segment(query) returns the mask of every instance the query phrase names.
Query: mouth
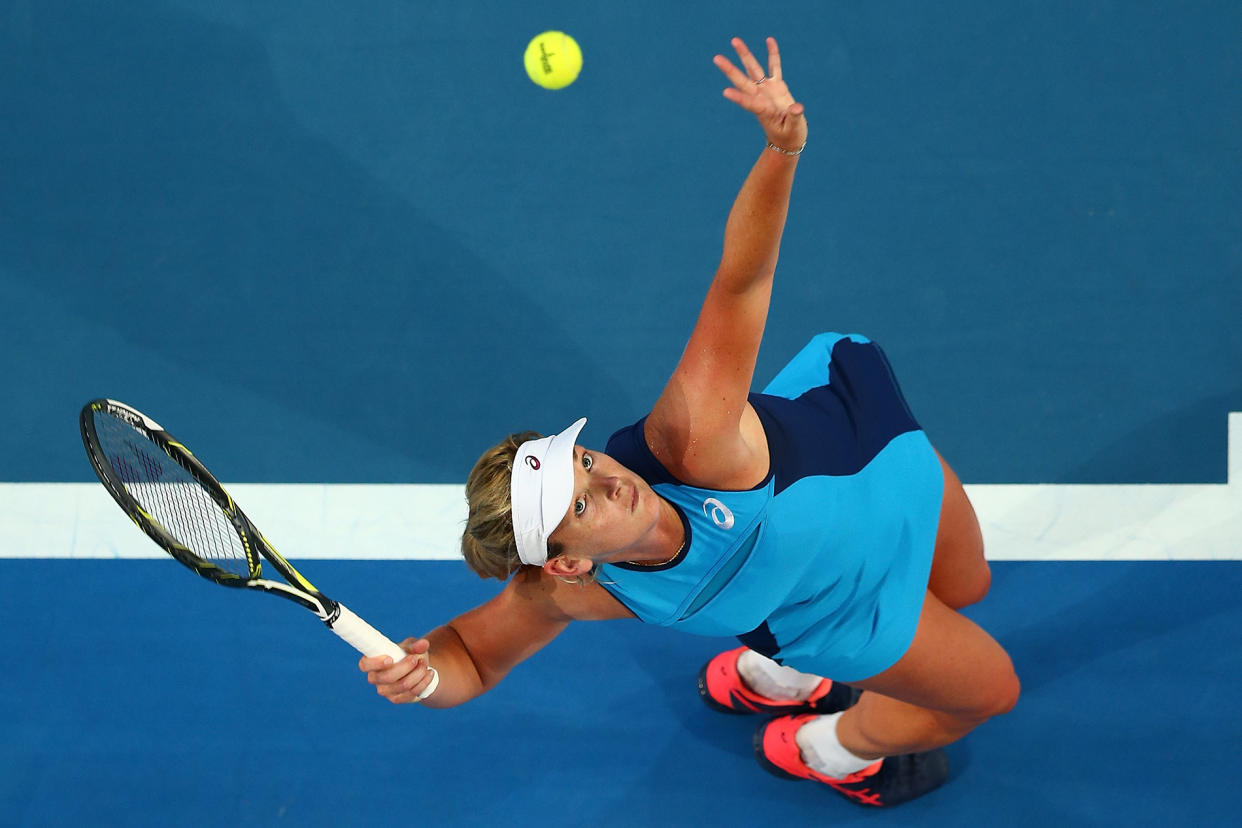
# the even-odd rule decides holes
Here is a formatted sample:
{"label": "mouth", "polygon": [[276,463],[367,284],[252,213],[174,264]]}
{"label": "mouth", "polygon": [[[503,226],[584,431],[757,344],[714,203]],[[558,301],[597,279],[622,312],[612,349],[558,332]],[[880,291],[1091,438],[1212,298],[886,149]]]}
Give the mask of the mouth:
{"label": "mouth", "polygon": [[635,485],[633,489],[633,493],[631,501],[630,508],[631,513],[635,511],[638,503],[639,497],[639,488]]}

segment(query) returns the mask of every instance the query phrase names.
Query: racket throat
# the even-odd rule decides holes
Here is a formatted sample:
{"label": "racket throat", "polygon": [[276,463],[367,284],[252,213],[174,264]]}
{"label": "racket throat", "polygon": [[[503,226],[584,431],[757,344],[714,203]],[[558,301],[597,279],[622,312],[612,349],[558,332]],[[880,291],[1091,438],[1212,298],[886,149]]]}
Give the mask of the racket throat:
{"label": "racket throat", "polygon": [[316,613],[325,624],[332,630],[341,617],[341,606],[335,602],[326,599],[322,599],[321,604],[321,609]]}

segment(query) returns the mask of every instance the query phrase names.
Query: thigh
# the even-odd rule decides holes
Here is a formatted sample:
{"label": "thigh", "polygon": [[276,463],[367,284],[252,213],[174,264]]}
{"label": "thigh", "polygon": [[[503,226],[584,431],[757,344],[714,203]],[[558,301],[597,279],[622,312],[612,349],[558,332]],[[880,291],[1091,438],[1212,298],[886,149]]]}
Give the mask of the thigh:
{"label": "thigh", "polygon": [[914,640],[909,649],[895,665],[870,679],[851,683],[859,687],[911,705],[970,718],[984,718],[1005,712],[1016,702],[1019,686],[1010,657],[995,639],[975,623],[944,603],[929,591],[925,598]]}
{"label": "thigh", "polygon": [[958,609],[977,602],[985,596],[990,586],[991,576],[984,554],[983,538],[976,514],[960,481],[946,461],[937,452],[944,474],[944,490],[933,560],[928,587],[947,606]]}

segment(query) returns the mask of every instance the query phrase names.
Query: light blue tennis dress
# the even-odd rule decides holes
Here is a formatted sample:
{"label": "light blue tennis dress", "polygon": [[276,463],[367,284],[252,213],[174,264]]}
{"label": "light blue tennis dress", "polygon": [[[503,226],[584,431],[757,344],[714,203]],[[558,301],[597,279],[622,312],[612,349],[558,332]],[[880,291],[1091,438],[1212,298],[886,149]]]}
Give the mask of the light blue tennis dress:
{"label": "light blue tennis dress", "polygon": [[770,470],[762,484],[748,491],[721,491],[688,486],[673,478],[648,449],[643,432],[645,418],[611,436],[605,453],[640,475],[677,509],[686,527],[687,544],[677,559],[660,567],[608,563],[600,567],[599,582],[644,621],[702,635],[737,635],[747,646],[795,669],[847,682],[868,678],[892,666],[912,643],[929,578],[944,482],[937,456],[909,410],[882,350],[863,336],[828,333],[815,337],[761,393],[748,397],[763,425],[769,446]]}

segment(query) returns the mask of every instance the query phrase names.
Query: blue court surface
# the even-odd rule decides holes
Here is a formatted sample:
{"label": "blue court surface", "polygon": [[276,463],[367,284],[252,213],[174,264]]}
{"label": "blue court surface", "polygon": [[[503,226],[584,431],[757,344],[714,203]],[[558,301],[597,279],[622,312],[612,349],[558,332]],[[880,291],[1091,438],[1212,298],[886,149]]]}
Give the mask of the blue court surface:
{"label": "blue court surface", "polygon": [[[9,392],[0,443],[0,595],[10,618],[0,635],[0,824],[17,826],[482,825],[548,826],[817,825],[1236,825],[1235,764],[1242,731],[1234,690],[1242,679],[1242,79],[1242,7],[1230,2],[865,3],[495,3],[145,0],[113,5],[48,0],[5,4],[0,17],[0,356]],[[954,778],[941,790],[891,812],[867,813],[824,790],[767,776],[751,756],[752,718],[716,715],[697,699],[695,673],[725,642],[624,622],[576,625],[481,700],[448,712],[394,707],[374,696],[349,648],[288,602],[221,591],[169,562],[110,506],[82,453],[75,416],[85,400],[106,395],[141,407],[186,441],[226,484],[247,486],[260,527],[311,579],[395,638],[422,633],[495,594],[454,557],[455,511],[436,517],[435,493],[461,484],[478,453],[512,430],[557,430],[586,415],[588,446],[646,413],[675,365],[716,262],[726,213],[764,141],[752,118],[724,100],[711,58],[739,34],[758,52],[764,35],[778,37],[789,87],[806,106],[811,139],[801,160],[756,385],[762,385],[814,332],[859,331],[884,344],[916,416],[975,498],[993,561],[993,593],[969,612],[1010,651],[1025,689],[1019,707],[949,748]],[[586,56],[580,79],[557,93],[533,86],[520,65],[527,40],[547,28],[571,32]]]}
{"label": "blue court surface", "polygon": [[[395,707],[375,697],[352,669],[352,652],[301,610],[261,596],[224,596],[164,561],[8,561],[0,565],[12,617],[30,620],[7,634],[3,797],[6,825],[377,825],[395,823],[570,826],[819,824],[932,825],[1231,825],[1237,812],[1229,763],[1242,737],[1232,687],[1242,670],[1242,573],[1236,563],[1009,563],[997,565],[994,591],[975,616],[1010,650],[1026,689],[1019,708],[949,748],[954,777],[943,789],[890,812],[865,812],[821,789],[768,776],[751,757],[754,718],[718,715],[699,702],[693,681],[700,664],[729,642],[680,635],[628,621],[574,626],[489,695],[449,712]],[[383,628],[402,629],[467,609],[489,592],[453,562],[320,563],[307,570]],[[57,601],[66,587],[83,591],[81,599]]]}

